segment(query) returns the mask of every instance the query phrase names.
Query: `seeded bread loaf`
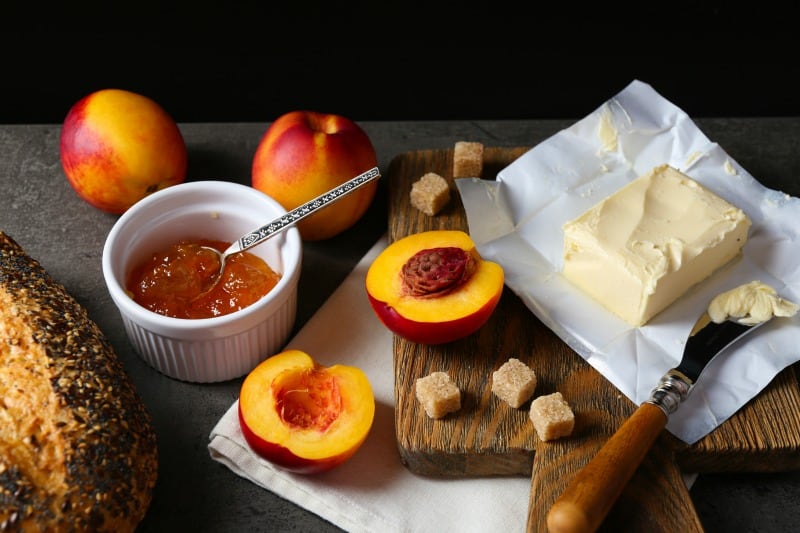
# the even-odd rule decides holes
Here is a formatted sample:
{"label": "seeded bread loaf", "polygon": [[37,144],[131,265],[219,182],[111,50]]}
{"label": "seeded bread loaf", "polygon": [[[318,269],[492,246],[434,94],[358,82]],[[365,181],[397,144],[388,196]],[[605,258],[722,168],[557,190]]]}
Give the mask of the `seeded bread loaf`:
{"label": "seeded bread loaf", "polygon": [[0,231],[0,531],[133,531],[148,510],[157,476],[157,447],[150,417],[112,347],[81,305],[10,237]]}

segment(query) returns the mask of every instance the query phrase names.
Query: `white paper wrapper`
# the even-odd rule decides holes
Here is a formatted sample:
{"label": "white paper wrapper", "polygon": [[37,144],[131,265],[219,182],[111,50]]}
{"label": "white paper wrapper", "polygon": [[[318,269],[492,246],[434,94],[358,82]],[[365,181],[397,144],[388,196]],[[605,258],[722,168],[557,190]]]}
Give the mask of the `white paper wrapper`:
{"label": "white paper wrapper", "polygon": [[[715,143],[708,139],[685,113],[642,82],[636,81],[582,120],[537,145],[499,173],[496,181],[467,178],[455,180],[467,213],[469,231],[482,255],[503,265],[507,286],[515,292],[535,315],[637,405],[648,399],[663,373],[679,364],[689,332],[714,295],[755,279],[774,287],[783,298],[800,303],[800,269],[797,265],[800,199],[764,187]],[[655,166],[664,163],[672,165],[746,212],[753,222],[742,256],[698,285],[642,327],[633,328],[562,278],[563,224]],[[689,397],[670,418],[666,429],[690,445],[711,432],[763,389],[784,368],[800,359],[800,315],[772,321],[713,360],[702,374]]]}

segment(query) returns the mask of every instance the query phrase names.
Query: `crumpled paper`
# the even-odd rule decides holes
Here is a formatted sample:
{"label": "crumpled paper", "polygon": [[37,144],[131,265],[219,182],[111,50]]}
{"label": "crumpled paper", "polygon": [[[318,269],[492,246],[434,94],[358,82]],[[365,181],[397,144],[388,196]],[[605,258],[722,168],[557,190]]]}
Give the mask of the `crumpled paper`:
{"label": "crumpled paper", "polygon": [[[466,210],[470,234],[482,256],[503,265],[507,284],[546,325],[637,405],[648,399],[664,373],[679,364],[690,330],[714,295],[755,279],[772,286],[786,299],[800,303],[800,269],[797,265],[800,199],[764,187],[717,144],[710,140],[683,111],[662,97],[649,85],[636,80],[585,118],[543,141],[498,173],[496,180],[465,178],[455,180]],[[642,327],[629,326],[562,277],[563,224],[639,176],[663,162],[672,165],[746,212],[753,222],[742,257],[710,276]],[[690,395],[670,417],[666,429],[690,445],[716,428],[762,390],[781,370],[799,360],[800,315],[790,318],[774,319],[724,352],[707,366]]]}

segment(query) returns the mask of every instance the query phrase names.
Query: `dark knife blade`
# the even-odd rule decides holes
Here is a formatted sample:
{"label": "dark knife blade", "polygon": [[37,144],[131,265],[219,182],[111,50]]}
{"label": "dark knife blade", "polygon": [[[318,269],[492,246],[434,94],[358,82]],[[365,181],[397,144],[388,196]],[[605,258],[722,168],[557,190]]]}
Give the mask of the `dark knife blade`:
{"label": "dark knife blade", "polygon": [[767,322],[761,322],[754,325],[746,325],[733,320],[727,320],[721,323],[712,322],[706,311],[698,320],[686,342],[681,362],[675,370],[681,372],[692,384],[696,382],[702,372],[714,357],[720,353],[742,336]]}

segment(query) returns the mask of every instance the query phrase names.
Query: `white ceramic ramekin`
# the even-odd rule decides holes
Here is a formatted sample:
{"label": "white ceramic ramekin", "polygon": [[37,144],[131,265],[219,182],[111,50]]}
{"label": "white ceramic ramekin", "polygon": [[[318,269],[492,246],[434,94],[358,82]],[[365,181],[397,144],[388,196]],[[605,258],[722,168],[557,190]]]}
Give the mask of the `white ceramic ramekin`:
{"label": "white ceramic ramekin", "polygon": [[127,334],[139,355],[154,368],[172,378],[193,382],[219,382],[244,376],[263,360],[281,350],[294,326],[297,306],[297,291],[302,259],[302,242],[296,226],[288,229],[247,251],[263,258],[282,278],[266,296],[249,306],[231,314],[205,319],[181,319],[164,316],[140,306],[125,292],[125,280],[130,269],[155,251],[184,240],[205,238],[230,242],[286,213],[285,209],[276,201],[252,187],[231,182],[209,180],[178,184],[149,195],[135,204],[118,219],[107,236],[102,257],[103,274],[112,299],[120,311]]}

